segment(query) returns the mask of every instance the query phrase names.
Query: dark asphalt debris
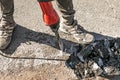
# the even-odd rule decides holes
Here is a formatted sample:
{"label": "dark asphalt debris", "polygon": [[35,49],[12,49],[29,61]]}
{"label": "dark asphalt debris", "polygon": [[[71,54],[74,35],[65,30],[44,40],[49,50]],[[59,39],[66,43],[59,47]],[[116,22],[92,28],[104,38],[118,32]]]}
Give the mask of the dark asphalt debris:
{"label": "dark asphalt debris", "polygon": [[78,44],[80,45],[73,46],[71,51],[72,51],[71,55],[70,55],[68,60],[66,61],[66,65],[72,69],[74,70],[74,72],[78,78],[80,80],[84,78],[94,77],[100,75],[98,76],[106,77],[108,75],[120,75],[120,38],[115,38],[110,40],[106,39],[102,40],[97,40],[92,43],[83,45]]}

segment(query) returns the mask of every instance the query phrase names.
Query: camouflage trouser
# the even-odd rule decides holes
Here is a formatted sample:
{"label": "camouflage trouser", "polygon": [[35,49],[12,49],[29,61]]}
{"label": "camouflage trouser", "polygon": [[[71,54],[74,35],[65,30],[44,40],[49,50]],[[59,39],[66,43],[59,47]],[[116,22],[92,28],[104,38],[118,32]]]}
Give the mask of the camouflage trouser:
{"label": "camouflage trouser", "polygon": [[[72,0],[56,0],[58,7],[60,10],[60,11],[62,14],[63,19],[65,24],[70,25],[72,24],[74,20],[74,16],[75,10],[73,10],[73,5]],[[2,16],[5,17],[13,16],[14,10],[14,0],[0,0],[1,8],[2,12]],[[42,0],[37,0],[40,1]]]}
{"label": "camouflage trouser", "polygon": [[13,17],[14,9],[14,0],[0,0],[1,10],[2,14],[2,18],[3,17],[8,20],[13,21]]}

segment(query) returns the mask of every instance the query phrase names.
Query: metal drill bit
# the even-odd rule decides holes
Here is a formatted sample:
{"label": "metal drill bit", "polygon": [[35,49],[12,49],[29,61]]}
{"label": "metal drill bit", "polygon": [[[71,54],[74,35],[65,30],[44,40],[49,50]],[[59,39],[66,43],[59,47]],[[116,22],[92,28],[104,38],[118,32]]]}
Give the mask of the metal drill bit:
{"label": "metal drill bit", "polygon": [[51,26],[50,27],[53,32],[54,32],[58,42],[58,45],[61,51],[64,51],[63,43],[61,39],[58,31],[59,27],[59,22]]}

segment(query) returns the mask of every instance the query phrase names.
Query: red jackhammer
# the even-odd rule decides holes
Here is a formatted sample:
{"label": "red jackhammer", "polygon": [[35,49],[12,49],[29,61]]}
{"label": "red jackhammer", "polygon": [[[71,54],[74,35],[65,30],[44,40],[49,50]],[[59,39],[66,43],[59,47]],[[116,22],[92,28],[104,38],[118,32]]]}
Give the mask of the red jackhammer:
{"label": "red jackhammer", "polygon": [[43,2],[45,1],[39,1],[39,4],[43,14],[43,19],[44,23],[48,26],[50,26],[51,30],[54,32],[57,38],[59,46],[59,47],[63,52],[63,44],[61,40],[60,41],[60,37],[58,32],[60,19],[57,13],[53,7],[51,1],[50,0],[48,1]]}

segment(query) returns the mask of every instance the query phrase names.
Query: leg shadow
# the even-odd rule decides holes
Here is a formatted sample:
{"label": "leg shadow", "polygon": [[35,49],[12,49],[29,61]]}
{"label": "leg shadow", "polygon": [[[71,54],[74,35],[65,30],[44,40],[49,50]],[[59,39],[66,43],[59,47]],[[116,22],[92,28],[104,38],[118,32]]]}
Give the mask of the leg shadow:
{"label": "leg shadow", "polygon": [[[8,54],[13,54],[20,45],[22,43],[26,43],[27,45],[27,42],[31,41],[41,44],[45,44],[49,46],[53,47],[59,50],[59,49],[56,37],[53,35],[45,34],[47,33],[36,32],[32,30],[31,30],[19,25],[17,25],[13,33],[13,36],[12,41],[8,47],[6,48],[8,49],[2,50],[3,53]],[[65,40],[67,39],[62,39],[64,45],[65,43],[68,50],[69,48],[70,50],[70,46],[73,45],[78,44],[76,43],[71,41]],[[70,53],[69,49],[68,51],[67,49],[66,53]]]}

